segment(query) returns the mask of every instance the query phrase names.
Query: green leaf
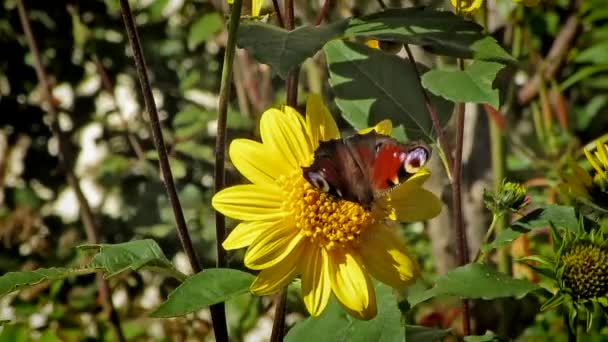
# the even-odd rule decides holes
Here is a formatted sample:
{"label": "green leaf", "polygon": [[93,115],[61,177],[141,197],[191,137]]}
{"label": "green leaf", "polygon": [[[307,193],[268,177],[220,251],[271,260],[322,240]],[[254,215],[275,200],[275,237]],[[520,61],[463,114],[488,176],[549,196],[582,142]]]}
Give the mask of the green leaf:
{"label": "green leaf", "polygon": [[434,287],[421,293],[408,297],[411,307],[436,296],[456,296],[464,298],[479,298],[487,300],[498,298],[511,297],[521,297],[532,291],[539,289],[539,286],[526,280],[519,279],[515,279],[506,274],[497,271],[486,265],[476,263],[472,263],[452,270],[440,278],[438,280]]}
{"label": "green leaf", "polygon": [[201,309],[217,303],[223,302],[231,298],[248,292],[249,288],[255,277],[248,273],[232,269],[223,269],[215,268],[203,271],[189,277],[169,295],[167,300],[156,309],[151,315],[153,317],[172,317],[181,316]]}
{"label": "green leaf", "polygon": [[494,333],[490,331],[485,331],[487,332],[483,335],[474,335],[466,336],[462,339],[466,342],[483,342],[500,341],[500,340]]}
{"label": "green leaf", "polygon": [[191,140],[187,140],[174,145],[175,150],[191,157],[198,160],[203,160],[213,162],[215,154],[213,147],[206,145],[200,144]]}
{"label": "green leaf", "polygon": [[415,342],[438,341],[443,341],[445,337],[451,335],[451,329],[440,329],[414,325],[405,325],[405,342]]}
{"label": "green leaf", "polygon": [[185,275],[178,271],[166,257],[161,249],[155,241],[150,239],[136,240],[124,243],[113,244],[86,245],[78,247],[85,250],[94,249],[98,250],[91,261],[89,267],[103,270],[106,277],[112,277],[124,271],[129,270],[136,271],[144,267],[153,269],[167,274],[181,280],[185,278]]}
{"label": "green leaf", "polygon": [[608,42],[604,42],[593,45],[586,49],[580,52],[574,59],[574,61],[579,63],[583,63],[604,64],[608,62]]}
{"label": "green leaf", "polygon": [[289,342],[300,341],[313,341],[317,342],[332,341],[404,341],[404,328],[401,322],[401,313],[398,308],[391,288],[379,282],[376,287],[376,298],[378,313],[376,317],[368,321],[357,320],[348,315],[333,297],[324,312],[318,317],[311,317],[295,325],[288,333],[284,340]]}
{"label": "green leaf", "polygon": [[221,16],[216,12],[212,12],[202,16],[197,20],[193,23],[190,29],[188,37],[188,46],[190,50],[194,50],[199,44],[207,40],[214,34],[220,31],[223,27],[223,21]]}
{"label": "green leaf", "polygon": [[[395,126],[402,125],[405,133],[409,139],[416,139],[424,137],[431,138],[432,125],[421,88],[417,86],[418,80],[412,65],[409,61],[356,43],[335,40],[327,44],[324,49],[327,59],[330,75],[330,84],[336,97],[336,102],[342,111],[345,119],[358,130],[373,125],[384,119],[391,119]],[[442,125],[446,123],[452,112],[452,104],[436,96],[429,95]],[[423,73],[426,69],[421,64],[417,66]]]}
{"label": "green leaf", "polygon": [[45,281],[53,281],[63,279],[70,276],[94,273],[97,270],[91,269],[52,268],[43,268],[31,271],[8,272],[1,276],[0,277],[0,298],[9,293],[39,284]]}
{"label": "green leaf", "polygon": [[493,62],[487,62],[475,60],[464,70],[432,70],[426,73],[422,77],[422,82],[423,86],[433,93],[455,102],[487,103],[495,108],[499,108],[499,91],[492,86],[497,74],[505,65]]}
{"label": "green leaf", "polygon": [[575,232],[577,231],[579,224],[574,208],[569,206],[557,205],[547,205],[546,207],[535,210],[519,220],[514,222],[513,225],[529,229],[546,228],[552,223],[556,228],[560,228]]}
{"label": "green leaf", "polygon": [[438,54],[464,58],[473,58],[485,60],[505,62],[516,62],[494,39],[483,34],[483,28],[474,22],[448,11],[438,11],[422,7],[415,8],[391,9],[358,18],[352,19],[345,32],[346,36],[364,37],[419,45],[432,52]]}
{"label": "green leaf", "polygon": [[499,233],[491,243],[482,246],[482,251],[487,252],[493,249],[507,245],[523,234],[527,233],[534,229],[545,228],[552,225],[558,228],[569,230],[575,232],[578,227],[578,222],[574,208],[569,206],[553,205],[549,205],[545,207],[537,209],[517,221],[513,222],[511,226]]}
{"label": "green leaf", "polygon": [[285,78],[288,72],[294,67],[301,64],[306,58],[311,57],[322,48],[325,43],[330,40],[341,36],[348,24],[348,19],[334,23],[317,27],[313,26],[306,26],[300,27],[292,31],[287,31],[276,26],[259,22],[242,22],[238,31],[238,39],[237,43],[239,47],[246,49],[261,63],[267,64],[282,77]]}

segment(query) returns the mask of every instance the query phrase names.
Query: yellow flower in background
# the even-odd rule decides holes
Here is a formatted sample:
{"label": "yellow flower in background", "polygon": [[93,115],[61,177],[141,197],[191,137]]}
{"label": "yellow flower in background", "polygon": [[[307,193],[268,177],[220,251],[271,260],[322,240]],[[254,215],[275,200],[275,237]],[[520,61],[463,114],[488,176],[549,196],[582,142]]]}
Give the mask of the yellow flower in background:
{"label": "yellow flower in background", "polygon": [[569,172],[562,175],[563,183],[559,186],[562,191],[577,199],[593,203],[593,206],[597,209],[598,207],[604,210],[608,210],[608,146],[600,143],[596,143],[596,150],[594,154],[584,148],[584,152],[588,161],[591,165],[593,169],[591,173],[586,170],[576,163],[572,161],[569,162]]}
{"label": "yellow flower in background", "polygon": [[[264,0],[251,0],[251,15],[252,17],[256,17],[259,16]],[[229,4],[233,4],[234,0],[227,0]]]}
{"label": "yellow flower in background", "polygon": [[454,8],[458,10],[458,6],[460,1],[460,9],[459,7],[460,12],[465,13],[470,13],[480,8],[483,3],[483,0],[450,0],[451,3]]}
{"label": "yellow flower in background", "polygon": [[[442,207],[438,197],[421,187],[430,174],[423,169],[373,203],[369,210],[357,203],[343,200],[316,189],[304,179],[302,168],[311,165],[319,142],[339,138],[340,134],[334,120],[319,96],[309,95],[305,120],[294,108],[270,109],[263,113],[260,123],[261,143],[246,139],[236,139],[230,144],[229,155],[234,165],[252,184],[238,185],[219,191],[212,200],[213,207],[225,215],[242,221],[229,235],[222,245],[227,250],[248,247],[243,261],[248,268],[260,271],[250,290],[255,294],[264,295],[276,293],[289,284],[295,277],[300,276],[304,304],[312,316],[317,316],[324,310],[332,293],[350,315],[360,319],[372,319],[377,311],[372,277],[395,288],[402,288],[415,280],[419,273],[417,263],[409,254],[405,243],[391,225],[395,220],[405,222],[425,220],[438,215]],[[382,134],[389,134],[392,126],[388,120],[372,128]]]}

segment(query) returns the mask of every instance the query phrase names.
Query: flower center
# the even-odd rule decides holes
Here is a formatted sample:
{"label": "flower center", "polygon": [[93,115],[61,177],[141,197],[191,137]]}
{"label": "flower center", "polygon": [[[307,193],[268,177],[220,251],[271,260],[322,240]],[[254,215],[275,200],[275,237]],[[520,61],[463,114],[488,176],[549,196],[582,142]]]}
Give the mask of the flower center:
{"label": "flower center", "polygon": [[337,198],[327,193],[318,190],[309,184],[300,174],[287,181],[281,182],[284,190],[288,193],[288,200],[284,203],[293,214],[295,226],[314,243],[327,249],[346,247],[357,242],[360,235],[367,226],[374,221],[372,213],[364,209],[360,204]]}
{"label": "flower center", "polygon": [[570,290],[573,296],[578,299],[584,299],[597,297],[606,295],[608,292],[608,250],[591,244],[580,244],[575,246],[562,257],[561,261],[564,266],[562,279],[566,288]]}

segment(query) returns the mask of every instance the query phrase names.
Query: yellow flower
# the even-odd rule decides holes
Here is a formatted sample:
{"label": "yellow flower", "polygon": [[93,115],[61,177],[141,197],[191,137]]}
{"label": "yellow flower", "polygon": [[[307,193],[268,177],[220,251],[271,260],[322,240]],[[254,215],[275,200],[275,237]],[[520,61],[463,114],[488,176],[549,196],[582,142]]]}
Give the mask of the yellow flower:
{"label": "yellow flower", "polygon": [[[483,3],[483,0],[450,0],[451,3],[453,7],[457,9],[457,11],[464,13],[469,13],[474,11],[480,8]],[[460,5],[460,7],[457,6]]]}
{"label": "yellow flower", "polygon": [[594,154],[586,149],[583,150],[587,158],[593,169],[593,175],[574,162],[569,160],[569,166],[570,172],[561,176],[564,181],[560,186],[562,190],[577,198],[590,200],[603,207],[605,206],[608,192],[608,146],[600,143],[596,143],[596,150]]}
{"label": "yellow flower", "polygon": [[[256,17],[259,16],[264,0],[251,0],[251,15],[252,17]],[[233,4],[234,0],[227,0],[229,4]]]}
{"label": "yellow flower", "polygon": [[[429,172],[423,169],[383,197],[376,200],[369,211],[357,203],[334,197],[313,187],[304,179],[302,168],[312,164],[315,150],[320,142],[340,137],[337,125],[319,96],[309,95],[305,120],[294,108],[270,109],[263,113],[260,123],[261,143],[246,139],[236,139],[230,144],[229,154],[234,166],[253,184],[237,185],[223,190],[215,195],[212,201],[213,208],[228,216],[242,221],[223,242],[223,247],[228,250],[248,247],[243,261],[248,268],[260,271],[250,290],[256,295],[266,295],[278,292],[297,276],[301,277],[303,300],[311,316],[317,316],[324,310],[332,293],[349,313],[358,319],[372,319],[376,314],[375,292],[370,275],[395,288],[401,288],[412,282],[419,274],[417,263],[408,253],[405,243],[390,225],[392,220],[407,222],[429,219],[439,214],[442,205],[436,196],[420,186],[429,176]],[[391,127],[390,121],[384,121],[372,128],[383,134],[390,134]]]}

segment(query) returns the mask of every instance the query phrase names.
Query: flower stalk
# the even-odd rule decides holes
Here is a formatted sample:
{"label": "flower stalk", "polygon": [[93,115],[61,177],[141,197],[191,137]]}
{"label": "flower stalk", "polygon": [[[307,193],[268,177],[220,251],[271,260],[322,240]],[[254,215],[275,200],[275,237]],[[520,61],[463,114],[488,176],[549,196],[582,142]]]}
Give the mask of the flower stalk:
{"label": "flower stalk", "polygon": [[[147,72],[147,68],[133,17],[128,0],[120,0],[121,11],[132,50],[145,104],[146,110],[149,116],[150,129],[152,132],[153,139],[159,158],[159,164],[163,180],[173,212],[176,223],[177,231],[178,236],[192,268],[195,273],[202,271],[202,267],[199,261],[190,236],[188,231],[180,201],[178,196],[169,162],[156,106]],[[210,306],[215,337],[217,341],[228,341],[227,329],[223,303]]]}
{"label": "flower stalk", "polygon": [[[28,15],[23,0],[19,0],[17,3],[20,21],[25,34],[27,43],[33,58],[33,65],[39,82],[41,87],[42,99],[48,106],[48,111],[51,117],[50,124],[50,128],[58,143],[58,155],[60,166],[65,174],[67,182],[74,192],[80,208],[80,215],[84,227],[87,240],[90,244],[97,244],[100,242],[99,235],[99,229],[96,223],[92,209],[80,186],[80,182],[72,168],[72,157],[69,150],[68,144],[59,124],[59,116],[52,97],[51,88],[34,35],[32,31]],[[102,272],[96,272],[96,278],[99,294],[105,308],[108,312],[109,318],[109,323],[115,340],[120,342],[125,341],[121,326],[121,322],[117,312],[114,307],[112,300],[112,292],[107,280],[103,276]]]}

